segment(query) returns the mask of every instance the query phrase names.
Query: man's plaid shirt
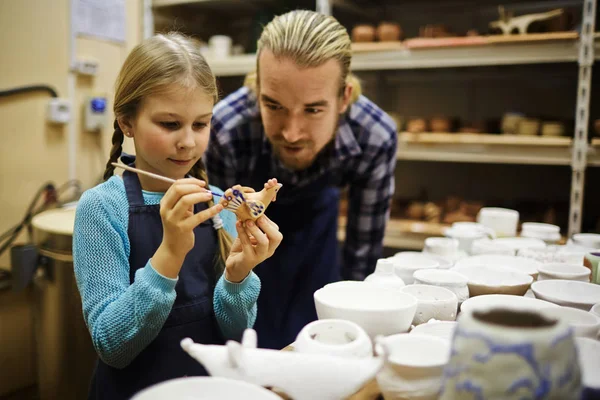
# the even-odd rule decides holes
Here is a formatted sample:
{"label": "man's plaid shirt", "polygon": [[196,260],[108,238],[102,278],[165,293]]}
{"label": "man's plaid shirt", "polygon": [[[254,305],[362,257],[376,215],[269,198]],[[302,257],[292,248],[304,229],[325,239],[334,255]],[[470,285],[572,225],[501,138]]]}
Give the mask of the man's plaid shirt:
{"label": "man's plaid shirt", "polygon": [[248,88],[243,87],[219,102],[214,109],[209,146],[205,154],[205,160],[211,184],[225,189],[236,184],[245,184],[254,172],[259,157],[271,158],[271,175],[286,183],[299,187],[305,186],[329,171],[334,175],[336,184],[342,187],[348,186],[348,215],[342,265],[342,278],[360,280],[374,270],[377,259],[382,256],[383,238],[394,188],[394,171],[396,163],[397,137],[396,125],[388,115],[364,96],[360,96],[340,119],[332,152],[326,157],[319,157],[311,167],[302,171],[292,171],[283,166],[273,153],[271,146],[264,133],[256,97]]}

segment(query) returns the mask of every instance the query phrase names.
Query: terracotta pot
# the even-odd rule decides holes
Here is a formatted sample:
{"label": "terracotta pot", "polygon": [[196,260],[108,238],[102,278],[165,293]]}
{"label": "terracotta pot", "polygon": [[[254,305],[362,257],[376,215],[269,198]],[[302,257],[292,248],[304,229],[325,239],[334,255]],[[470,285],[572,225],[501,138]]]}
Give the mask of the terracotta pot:
{"label": "terracotta pot", "polygon": [[378,40],[383,42],[388,41],[399,41],[402,34],[402,30],[399,24],[390,22],[381,22],[377,28],[377,34]]}
{"label": "terracotta pot", "polygon": [[407,124],[407,131],[413,133],[418,133],[425,132],[427,129],[427,123],[425,119],[419,118],[413,118],[415,119],[410,119]]}
{"label": "terracotta pot", "polygon": [[376,30],[374,26],[363,24],[362,25],[358,25],[353,28],[352,33],[352,42],[373,42],[375,38]]}
{"label": "terracotta pot", "polygon": [[432,118],[430,122],[431,131],[434,132],[451,132],[451,122],[449,118],[441,117],[435,117],[437,118]]}

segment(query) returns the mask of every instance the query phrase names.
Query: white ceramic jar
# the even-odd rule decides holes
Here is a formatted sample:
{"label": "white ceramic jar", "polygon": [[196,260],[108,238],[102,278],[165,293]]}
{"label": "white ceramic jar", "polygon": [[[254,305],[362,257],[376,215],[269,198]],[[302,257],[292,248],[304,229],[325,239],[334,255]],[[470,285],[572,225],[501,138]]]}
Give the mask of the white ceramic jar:
{"label": "white ceramic jar", "polygon": [[374,273],[370,274],[365,278],[365,282],[375,284],[394,289],[399,289],[405,286],[405,282],[395,273],[394,268],[394,262],[390,259],[384,258],[377,261],[376,267]]}

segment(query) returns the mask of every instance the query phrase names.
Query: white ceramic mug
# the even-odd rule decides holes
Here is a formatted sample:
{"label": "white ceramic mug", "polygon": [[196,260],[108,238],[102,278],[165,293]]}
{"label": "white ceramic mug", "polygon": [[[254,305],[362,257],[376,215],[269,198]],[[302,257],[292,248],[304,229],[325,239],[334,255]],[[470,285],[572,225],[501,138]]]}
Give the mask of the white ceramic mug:
{"label": "white ceramic mug", "polygon": [[493,207],[483,207],[478,214],[477,222],[495,231],[495,232],[498,237],[515,237],[517,233],[517,229],[519,220],[519,212],[515,210]]}

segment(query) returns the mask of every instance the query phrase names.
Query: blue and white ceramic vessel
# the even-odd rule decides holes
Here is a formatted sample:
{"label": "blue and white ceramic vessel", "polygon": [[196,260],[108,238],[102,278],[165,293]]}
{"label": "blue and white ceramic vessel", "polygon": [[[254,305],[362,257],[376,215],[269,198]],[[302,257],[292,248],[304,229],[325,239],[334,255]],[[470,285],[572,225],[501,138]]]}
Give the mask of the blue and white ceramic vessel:
{"label": "blue and white ceramic vessel", "polygon": [[460,315],[453,339],[450,361],[444,369],[444,376],[440,400],[488,400],[557,399],[555,400],[581,399],[582,388],[580,368],[572,330],[566,323],[552,320],[548,320],[538,315],[526,312],[496,309],[483,312],[465,313]]}

